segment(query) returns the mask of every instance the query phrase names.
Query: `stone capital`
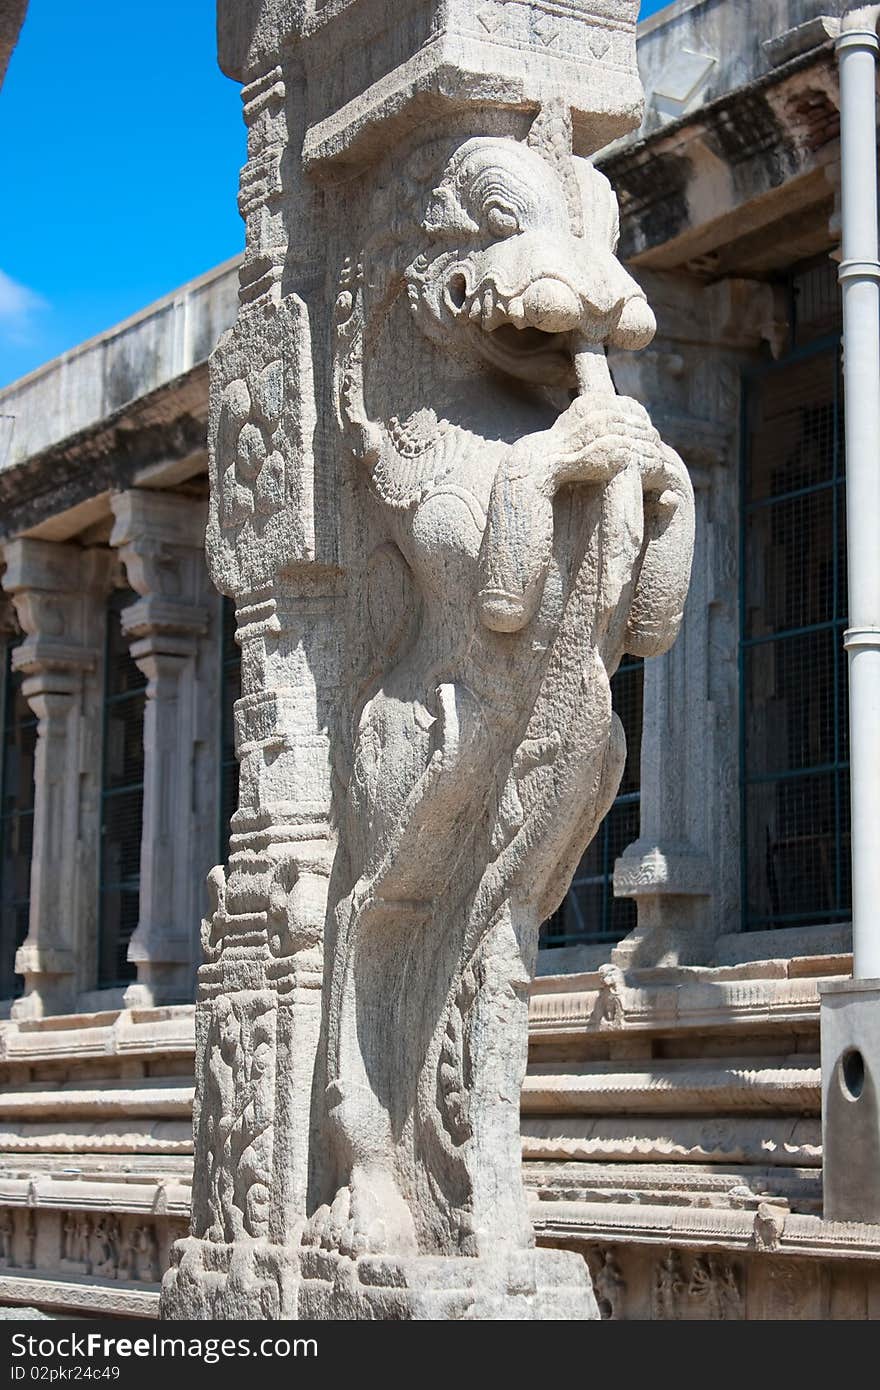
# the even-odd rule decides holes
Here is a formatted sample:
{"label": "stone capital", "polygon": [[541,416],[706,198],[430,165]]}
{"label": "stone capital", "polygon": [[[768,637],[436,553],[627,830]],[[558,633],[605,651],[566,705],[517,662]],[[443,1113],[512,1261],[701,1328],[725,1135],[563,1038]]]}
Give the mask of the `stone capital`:
{"label": "stone capital", "polygon": [[133,605],[133,612],[126,622],[126,630],[132,632],[138,624],[143,630],[204,631],[208,621],[207,613],[199,610],[198,601],[204,591],[204,542],[206,506],[197,500],[163,492],[133,489],[111,495],[114,523],[109,543],[121,553],[130,584],[145,602]]}
{"label": "stone capital", "polygon": [[48,689],[60,694],[67,688],[71,694],[76,690],[79,673],[94,670],[99,656],[89,627],[96,589],[106,583],[107,563],[76,546],[17,537],[2,548],[6,566],[2,586],[11,597],[25,639],[14,649],[13,667],[26,675],[25,694],[28,699]]}
{"label": "stone capital", "polygon": [[[254,87],[286,52],[302,65],[304,120],[302,158],[307,167],[343,168],[367,162],[418,124],[477,106],[518,114],[564,95],[572,107],[581,153],[590,153],[639,124],[643,108],[643,93],[635,58],[635,34],[639,8],[637,0],[603,0],[573,4],[500,3],[496,0],[429,0],[417,6],[407,3],[363,5],[350,0],[326,5],[278,0],[218,0],[219,60],[226,74]],[[397,60],[385,65],[375,63],[377,49]]]}

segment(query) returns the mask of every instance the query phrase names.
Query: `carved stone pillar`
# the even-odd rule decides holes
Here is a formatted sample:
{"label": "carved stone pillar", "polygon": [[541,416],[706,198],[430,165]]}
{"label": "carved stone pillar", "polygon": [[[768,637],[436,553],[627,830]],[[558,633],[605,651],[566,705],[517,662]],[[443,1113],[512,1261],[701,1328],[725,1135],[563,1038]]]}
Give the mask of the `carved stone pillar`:
{"label": "carved stone pillar", "polygon": [[680,459],[663,444],[640,405],[615,394],[604,346],[632,349],[649,341],[655,324],[642,292],[616,259],[617,207],[611,188],[585,157],[638,122],[641,100],[635,57],[636,0],[557,5],[469,0],[400,0],[392,5],[220,0],[220,64],[242,84],[249,150],[239,200],[248,227],[237,322],[212,356],[208,557],[216,584],[235,599],[244,691],[235,711],[241,789],[227,869],[216,872],[199,984],[192,1237],[177,1244],[161,1297],[166,1318],[590,1318],[598,1315],[585,1262],[569,1252],[535,1249],[521,1177],[519,1107],[528,1041],[528,994],[541,920],[556,907],[619,782],[624,749],[610,706],[610,677],[623,655],[665,651],[679,626],[692,549],[693,493]]}
{"label": "carved stone pillar", "polygon": [[712,963],[716,936],[737,929],[739,898],[738,624],[737,555],[739,528],[738,422],[741,369],[766,339],[776,350],[784,339],[785,314],[771,285],[732,279],[704,289],[686,275],[645,275],[644,280],[658,315],[658,335],[650,349],[636,358],[614,357],[617,386],[647,403],[660,433],[680,452],[694,481],[696,520],[693,574],[680,636],[669,652],[645,666],[644,719],[641,758],[641,824],[639,837],[615,863],[614,894],[636,899],[639,925],[612,952],[612,962],[621,967]]}
{"label": "carved stone pillar", "polygon": [[203,878],[216,856],[216,759],[219,694],[219,599],[208,578],[203,547],[205,507],[197,501],[157,491],[133,490],[113,495],[111,503],[115,519],[110,545],[118,547],[130,584],[141,597],[122,612],[122,624],[134,660],[147,679],[144,719],[144,783],[138,926],[129,943],[128,958],[137,965],[137,981],[126,990],[126,1003],[132,1007],[191,999],[193,976],[198,954],[198,925],[203,907]]}
{"label": "carved stone pillar", "polygon": [[35,761],[35,806],[28,936],[16,956],[16,971],[25,977],[25,993],[12,1007],[13,1016],[21,1018],[73,1011],[78,990],[90,988],[97,928],[96,902],[100,747],[100,655],[102,646],[104,597],[108,584],[110,557],[106,551],[23,538],[6,542],[4,587],[12,596],[24,638],[12,655],[14,668],[24,673],[23,692],[39,721]]}

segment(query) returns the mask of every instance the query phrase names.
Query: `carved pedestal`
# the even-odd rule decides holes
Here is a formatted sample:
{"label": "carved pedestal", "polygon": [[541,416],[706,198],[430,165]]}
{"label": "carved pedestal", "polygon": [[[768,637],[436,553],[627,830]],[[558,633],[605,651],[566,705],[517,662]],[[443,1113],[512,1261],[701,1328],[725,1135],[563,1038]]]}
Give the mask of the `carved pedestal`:
{"label": "carved pedestal", "polygon": [[623,654],[665,651],[680,623],[693,543],[693,496],[685,469],[636,401],[616,395],[604,351],[648,343],[655,324],[643,294],[616,258],[617,208],[610,186],[584,156],[637,121],[640,98],[634,51],[636,0],[567,6],[471,1],[302,7],[220,4],[221,63],[242,82],[250,151],[240,194],[248,229],[239,318],[212,358],[210,563],[216,584],[235,598],[244,692],[236,707],[236,744],[242,772],[228,867],[215,872],[199,991],[193,1238],[178,1244],[163,1290],[164,1317],[595,1318],[588,1267],[578,1256],[535,1250],[521,1177],[519,1103],[528,1050],[528,994],[541,922],[556,906],[618,787],[625,751],[608,684]]}
{"label": "carved pedestal", "polygon": [[435,1320],[589,1320],[599,1317],[587,1269],[581,1256],[568,1251],[529,1249],[478,1259],[417,1256],[406,1259],[365,1255],[356,1261],[335,1251],[308,1248],[302,1255],[302,1288],[299,1301],[299,1316],[304,1319]]}

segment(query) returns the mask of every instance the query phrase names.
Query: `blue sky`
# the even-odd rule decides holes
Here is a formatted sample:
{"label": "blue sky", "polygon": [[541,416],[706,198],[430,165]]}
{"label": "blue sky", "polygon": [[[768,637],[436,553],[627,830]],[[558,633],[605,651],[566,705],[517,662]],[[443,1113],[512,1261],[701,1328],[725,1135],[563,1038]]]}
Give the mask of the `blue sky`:
{"label": "blue sky", "polygon": [[[241,250],[244,230],[236,206],[238,172],[246,154],[238,86],[221,74],[215,61],[215,0],[85,0],[32,0],[0,97],[0,148],[3,152],[4,213],[0,221],[0,386],[143,308],[148,303]],[[662,8],[666,0],[643,0],[642,17]]]}

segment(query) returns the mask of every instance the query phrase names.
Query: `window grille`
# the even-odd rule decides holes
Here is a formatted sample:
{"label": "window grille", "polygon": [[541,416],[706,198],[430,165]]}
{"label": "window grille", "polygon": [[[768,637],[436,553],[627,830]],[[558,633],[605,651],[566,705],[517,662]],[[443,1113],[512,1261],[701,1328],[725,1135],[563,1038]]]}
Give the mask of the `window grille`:
{"label": "window grille", "polygon": [[136,977],[135,966],[127,960],[128,943],[138,923],[144,777],[143,735],[146,679],[131,657],[128,642],[121,629],[121,612],[139,597],[131,590],[114,590],[108,601],[107,612],[103,706],[103,745],[101,803],[100,883],[98,985],[104,987],[121,985]]}
{"label": "window grille", "polygon": [[38,722],[22,692],[23,676],[12,669],[13,643],[7,643],[2,655],[2,686],[0,690],[0,725],[2,732],[0,751],[0,997],[9,998],[21,993],[24,981],[14,973],[14,954],[27,936],[30,902],[30,880],[34,819],[34,764]]}
{"label": "window grille", "polygon": [[[741,640],[740,644],[742,867],[743,928],[747,931],[848,921],[852,912],[850,879],[847,669],[843,638],[847,615],[843,430],[839,339],[835,335],[795,349],[789,358],[746,379],[741,546]],[[830,308],[827,293],[812,283],[809,316],[825,325]]]}
{"label": "window grille", "polygon": [[235,639],[236,622],[234,601],[224,598],[221,631],[221,699],[219,833],[219,861],[224,864],[228,856],[230,819],[237,808],[239,787],[239,765],[235,754],[234,735],[234,704],[241,694],[241,674],[240,651]]}
{"label": "window grille", "polygon": [[543,927],[540,944],[546,948],[618,941],[636,926],[636,906],[633,900],[613,897],[613,864],[628,845],[638,838],[640,819],[640,761],[643,708],[643,662],[639,659],[625,658],[611,682],[613,707],[623,723],[627,745],[626,764],[617,797],[580,864],[564,901]]}

